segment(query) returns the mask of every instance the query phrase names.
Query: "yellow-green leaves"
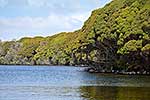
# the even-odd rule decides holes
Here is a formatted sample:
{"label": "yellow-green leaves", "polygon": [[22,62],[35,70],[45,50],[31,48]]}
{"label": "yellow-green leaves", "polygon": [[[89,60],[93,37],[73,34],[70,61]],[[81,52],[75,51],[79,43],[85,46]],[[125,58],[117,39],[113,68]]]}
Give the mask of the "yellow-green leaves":
{"label": "yellow-green leaves", "polygon": [[142,40],[131,40],[126,43],[125,44],[122,48],[118,50],[118,53],[123,54],[127,54],[128,53],[137,51],[137,50],[142,48]]}
{"label": "yellow-green leaves", "polygon": [[144,51],[149,50],[150,52],[150,44],[147,44],[140,50]]}

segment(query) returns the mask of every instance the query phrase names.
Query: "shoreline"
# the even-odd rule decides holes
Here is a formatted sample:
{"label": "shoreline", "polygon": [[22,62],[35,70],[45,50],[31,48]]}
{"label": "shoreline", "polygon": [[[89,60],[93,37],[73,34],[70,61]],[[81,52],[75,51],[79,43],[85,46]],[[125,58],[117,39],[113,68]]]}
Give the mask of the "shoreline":
{"label": "shoreline", "polygon": [[31,65],[25,64],[27,65],[13,64],[2,64],[4,65],[0,65],[1,66],[43,66],[52,67],[50,66],[58,67],[59,66],[59,67],[63,66],[70,67],[80,67],[85,68],[83,71],[90,73],[105,74],[120,75],[150,75],[150,72],[145,72],[147,71],[143,72],[137,71],[139,72],[131,71],[126,71],[128,72],[124,71],[114,70],[109,71],[103,70],[99,70],[99,71],[94,69],[94,68],[88,66],[74,65],[75,66],[68,65],[45,65],[47,64],[43,65]]}
{"label": "shoreline", "polygon": [[150,72],[145,72],[147,71],[143,72],[137,71],[138,72],[132,71],[125,71],[113,70],[109,71],[103,70],[99,71],[94,69],[95,68],[88,67],[84,70],[87,72],[92,73],[104,74],[108,74],[121,75],[150,75]]}

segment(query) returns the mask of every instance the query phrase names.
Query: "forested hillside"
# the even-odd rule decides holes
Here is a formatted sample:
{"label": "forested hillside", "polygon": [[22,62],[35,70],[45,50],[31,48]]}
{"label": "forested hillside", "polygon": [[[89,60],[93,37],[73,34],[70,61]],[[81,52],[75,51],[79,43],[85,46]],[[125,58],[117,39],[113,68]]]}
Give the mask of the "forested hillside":
{"label": "forested hillside", "polygon": [[150,0],[114,0],[102,8],[97,9],[93,11],[89,19],[85,22],[83,27],[81,29],[74,32],[67,32],[69,33],[64,32],[57,34],[53,36],[45,37],[40,37],[28,38],[30,37],[23,38],[17,41],[0,42],[0,64],[12,64],[23,65],[21,64],[30,65],[76,65],[80,66],[82,65],[92,67],[95,72],[131,72],[143,74],[149,74],[150,70]]}

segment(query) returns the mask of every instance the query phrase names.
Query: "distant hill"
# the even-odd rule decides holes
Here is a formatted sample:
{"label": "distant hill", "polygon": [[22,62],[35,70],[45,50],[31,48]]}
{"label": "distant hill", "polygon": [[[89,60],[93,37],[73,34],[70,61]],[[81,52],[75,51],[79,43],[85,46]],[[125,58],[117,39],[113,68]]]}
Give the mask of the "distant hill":
{"label": "distant hill", "polygon": [[41,37],[29,38],[23,38],[19,41],[15,41],[1,42],[0,45],[0,64],[17,64],[22,65],[20,64],[31,65],[69,65],[88,66],[92,67],[95,72],[131,72],[143,74],[148,74],[150,71],[150,0],[114,0],[102,8],[97,9],[93,11],[89,19],[86,21],[81,29],[74,32],[67,32],[69,33],[64,32],[45,38]]}

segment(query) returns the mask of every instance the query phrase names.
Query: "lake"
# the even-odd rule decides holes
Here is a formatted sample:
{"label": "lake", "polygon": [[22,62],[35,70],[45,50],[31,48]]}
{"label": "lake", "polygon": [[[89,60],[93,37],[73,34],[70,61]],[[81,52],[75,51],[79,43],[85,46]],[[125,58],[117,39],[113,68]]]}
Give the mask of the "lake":
{"label": "lake", "polygon": [[150,100],[150,77],[148,76],[131,75],[131,76],[125,75],[121,75],[101,74],[96,74],[92,73],[84,72],[84,68],[79,67],[55,66],[47,67],[49,66],[5,66],[1,65],[0,68],[0,100]]}

